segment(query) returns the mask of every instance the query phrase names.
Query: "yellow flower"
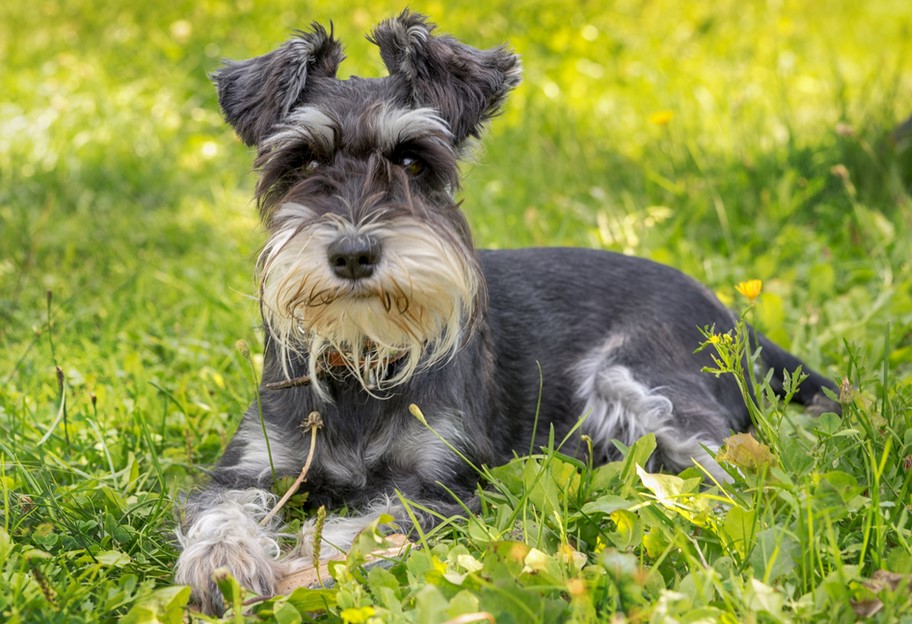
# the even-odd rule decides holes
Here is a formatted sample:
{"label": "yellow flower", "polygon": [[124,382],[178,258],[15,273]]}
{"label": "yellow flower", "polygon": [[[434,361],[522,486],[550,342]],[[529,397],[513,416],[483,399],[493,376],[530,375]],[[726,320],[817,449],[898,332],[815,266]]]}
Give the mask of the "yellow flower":
{"label": "yellow flower", "polygon": [[366,622],[376,613],[374,607],[369,606],[358,608],[346,608],[340,614],[343,620],[347,624],[361,624]]}
{"label": "yellow flower", "polygon": [[758,279],[752,279],[754,280],[749,280],[738,283],[735,287],[736,291],[748,299],[751,303],[758,298],[761,293],[762,287],[762,281]]}
{"label": "yellow flower", "polygon": [[717,345],[725,343],[726,344],[733,344],[733,339],[731,335],[727,333],[723,334],[717,334],[713,333],[708,337],[708,341],[710,344]]}
{"label": "yellow flower", "polygon": [[675,115],[674,111],[668,110],[660,110],[649,115],[648,120],[651,124],[658,126],[667,126],[671,121]]}

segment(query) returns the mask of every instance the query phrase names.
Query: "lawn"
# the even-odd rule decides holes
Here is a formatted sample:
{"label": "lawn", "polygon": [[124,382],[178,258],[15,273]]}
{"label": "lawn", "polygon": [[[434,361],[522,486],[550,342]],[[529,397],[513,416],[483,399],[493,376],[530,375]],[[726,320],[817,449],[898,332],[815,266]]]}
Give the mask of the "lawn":
{"label": "lawn", "polygon": [[[481,516],[455,519],[387,567],[361,567],[374,535],[332,570],[332,588],[251,602],[228,613],[227,621],[595,622],[912,622],[912,129],[894,131],[912,112],[912,7],[907,0],[826,3],[629,1],[472,3],[419,0],[410,4],[456,36],[481,48],[508,42],[523,56],[525,80],[491,126],[484,148],[465,169],[463,203],[480,247],[571,245],[617,250],[672,264],[699,279],[764,332],[842,385],[843,414],[811,418],[764,395],[755,407],[757,446],[730,444],[725,453],[737,477],[732,486],[705,488],[696,467],[678,476],[642,472],[655,440],[648,436],[629,449],[624,461],[598,468],[563,456],[559,440],[534,456],[488,470]],[[254,215],[252,156],[223,121],[207,75],[225,59],[261,55],[313,20],[332,22],[347,48],[346,75],[381,75],[380,57],[362,34],[404,6],[388,2],[103,2],[34,0],[0,5],[0,379],[0,622],[184,622],[189,589],[172,586],[174,502],[217,458],[255,393],[262,348],[252,266],[265,236]],[[761,296],[752,305],[733,288],[748,278],[764,280]],[[717,340],[721,359],[738,345]],[[240,340],[251,346],[249,361],[236,346]]]}

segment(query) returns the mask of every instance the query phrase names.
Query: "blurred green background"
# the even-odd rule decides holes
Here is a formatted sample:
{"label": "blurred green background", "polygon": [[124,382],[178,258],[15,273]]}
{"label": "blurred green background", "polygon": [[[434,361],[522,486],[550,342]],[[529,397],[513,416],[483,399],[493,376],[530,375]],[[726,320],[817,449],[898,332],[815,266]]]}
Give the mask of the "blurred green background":
{"label": "blurred green background", "polygon": [[[888,248],[909,225],[902,176],[885,136],[911,110],[910,9],[905,1],[873,3],[720,2],[708,3],[630,2],[415,3],[412,8],[429,14],[448,32],[482,47],[509,42],[524,58],[525,81],[495,121],[485,151],[467,171],[463,198],[481,246],[592,245],[650,256],[675,265],[719,287],[748,276],[777,281],[786,308],[800,309],[808,294],[824,301],[856,282],[891,286],[885,270],[900,269]],[[223,59],[263,54],[312,21],[333,22],[349,53],[342,74],[382,75],[378,54],[362,37],[375,22],[403,8],[395,3],[127,3],[37,2],[5,4],[0,15],[4,100],[0,113],[0,192],[4,339],[19,338],[42,312],[45,288],[74,303],[68,310],[87,322],[126,326],[139,315],[183,323],[207,311],[174,309],[194,304],[182,289],[210,304],[214,299],[250,323],[250,259],[262,238],[252,217],[250,156],[222,121],[207,76]],[[823,322],[826,341],[852,331],[852,316]],[[112,291],[127,283],[130,305],[112,305]],[[872,290],[852,304],[857,318],[877,295]],[[770,327],[779,340],[787,337],[781,327]]]}

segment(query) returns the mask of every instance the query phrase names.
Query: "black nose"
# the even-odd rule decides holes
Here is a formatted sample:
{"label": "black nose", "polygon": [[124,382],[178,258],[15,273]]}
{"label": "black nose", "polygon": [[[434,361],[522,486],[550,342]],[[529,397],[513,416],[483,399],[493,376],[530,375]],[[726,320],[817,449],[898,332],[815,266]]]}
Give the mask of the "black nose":
{"label": "black nose", "polygon": [[381,258],[381,246],[376,240],[367,236],[341,238],[330,245],[327,250],[328,258],[331,267],[336,276],[345,279],[354,280],[371,277]]}

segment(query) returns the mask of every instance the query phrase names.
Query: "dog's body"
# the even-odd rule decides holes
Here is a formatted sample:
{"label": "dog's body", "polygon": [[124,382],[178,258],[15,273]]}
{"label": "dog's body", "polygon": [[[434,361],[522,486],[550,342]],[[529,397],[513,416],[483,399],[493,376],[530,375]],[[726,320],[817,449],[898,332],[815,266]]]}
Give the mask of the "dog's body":
{"label": "dog's body", "polygon": [[[215,568],[227,566],[243,585],[261,594],[273,593],[278,577],[308,557],[312,525],[305,527],[301,547],[290,557],[279,559],[276,521],[258,526],[272,504],[273,468],[278,476],[297,476],[309,455],[310,434],[301,428],[314,410],[323,418],[306,483],[309,505],[347,506],[354,515],[327,519],[323,540],[342,550],[378,512],[390,512],[406,531],[410,522],[394,493],[445,517],[464,511],[454,497],[472,505],[477,478],[473,469],[437,437],[438,433],[475,464],[495,465],[544,444],[552,430],[559,441],[585,416],[580,432],[592,437],[597,462],[617,456],[612,438],[628,444],[650,431],[658,437],[655,465],[677,470],[699,462],[718,481],[728,476],[704,449],[717,448],[728,432],[745,430],[751,422],[735,381],[700,372],[713,363],[707,352],[694,352],[705,338],[699,328],[730,331],[736,319],[706,288],[673,269],[646,260],[577,248],[477,252],[453,194],[458,185],[457,158],[519,80],[518,58],[503,48],[480,51],[446,37],[436,37],[423,17],[406,13],[379,26],[372,35],[391,73],[388,78],[336,80],[335,70],[342,57],[338,44],[318,25],[269,55],[226,66],[215,77],[223,110],[242,138],[258,148],[260,206],[270,238],[261,257],[261,300],[267,340],[260,403],[251,406],[206,488],[190,496],[184,507],[177,581],[189,584],[206,611],[220,611],[222,601],[209,577]],[[779,380],[802,362],[759,336],[763,360]],[[806,405],[827,403],[820,390],[833,384],[804,367],[809,374],[795,398]],[[419,406],[433,431],[409,413],[412,404]],[[576,436],[562,450],[582,453]],[[434,512],[419,517],[426,525],[435,523]]]}

